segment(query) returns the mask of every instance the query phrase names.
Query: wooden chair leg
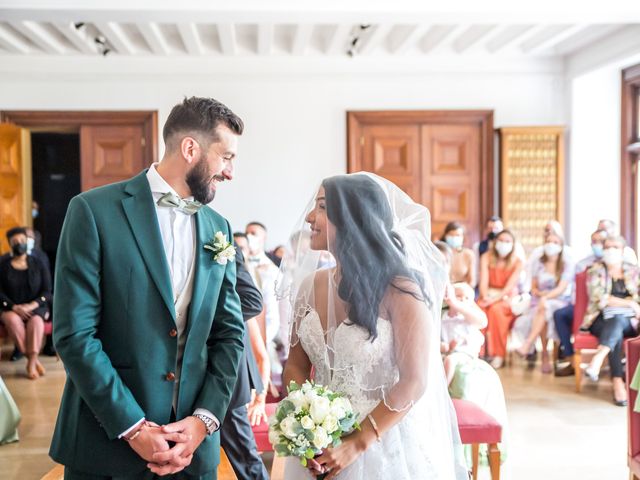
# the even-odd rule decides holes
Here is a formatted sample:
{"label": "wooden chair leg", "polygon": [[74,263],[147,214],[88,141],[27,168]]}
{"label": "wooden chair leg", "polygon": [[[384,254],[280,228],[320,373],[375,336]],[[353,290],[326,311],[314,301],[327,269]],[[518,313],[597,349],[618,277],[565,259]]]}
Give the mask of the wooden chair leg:
{"label": "wooden chair leg", "polygon": [[220,451],[220,462],[218,466],[217,473],[217,480],[237,480],[237,477],[223,448],[221,446]]}
{"label": "wooden chair leg", "polygon": [[270,480],[284,480],[285,461],[285,457],[277,456],[274,451],[273,461],[270,475]]}
{"label": "wooden chair leg", "polygon": [[500,480],[500,451],[497,444],[493,443],[488,445],[488,451],[489,463],[491,475],[491,480]]}
{"label": "wooden chair leg", "polygon": [[478,473],[479,455],[479,445],[478,443],[474,443],[471,445],[472,449],[472,476],[473,480],[477,480]]}
{"label": "wooden chair leg", "polygon": [[581,392],[582,380],[582,375],[581,364],[582,362],[581,351],[580,349],[576,349],[573,356],[574,362],[575,380],[575,384],[576,392],[579,393]]}

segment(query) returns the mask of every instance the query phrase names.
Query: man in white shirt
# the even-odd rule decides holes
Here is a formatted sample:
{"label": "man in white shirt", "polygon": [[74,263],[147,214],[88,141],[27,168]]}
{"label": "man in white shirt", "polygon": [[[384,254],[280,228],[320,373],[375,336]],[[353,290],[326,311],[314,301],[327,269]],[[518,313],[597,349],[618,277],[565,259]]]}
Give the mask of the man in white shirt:
{"label": "man in white shirt", "polygon": [[[271,362],[272,372],[280,374],[282,370],[280,361],[275,349],[289,340],[280,338],[280,311],[276,291],[276,282],[279,270],[273,262],[266,254],[265,248],[267,231],[265,225],[259,222],[250,222],[245,229],[248,244],[249,254],[247,261],[247,268],[251,274],[263,297],[264,309],[263,325],[261,325]],[[261,319],[259,316],[259,324]]]}
{"label": "man in white shirt", "polygon": [[243,347],[244,328],[238,295],[235,290],[236,272],[230,227],[226,220],[206,205],[213,200],[218,184],[232,178],[238,139],[244,123],[224,105],[212,99],[192,97],[173,107],[162,132],[166,147],[163,160],[130,180],[88,191],[74,198],[69,205],[58,250],[56,277],[54,342],[68,374],[50,454],[54,460],[65,465],[65,479],[151,479],[158,475],[178,479],[215,479],[220,448],[218,428],[225,415],[234,388]]}

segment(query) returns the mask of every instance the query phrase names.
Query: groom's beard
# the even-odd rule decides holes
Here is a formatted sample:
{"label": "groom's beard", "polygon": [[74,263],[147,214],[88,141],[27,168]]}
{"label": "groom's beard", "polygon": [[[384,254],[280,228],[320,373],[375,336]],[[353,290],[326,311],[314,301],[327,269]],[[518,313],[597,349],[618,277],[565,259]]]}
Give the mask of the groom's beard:
{"label": "groom's beard", "polygon": [[224,177],[221,175],[212,175],[205,156],[203,154],[196,164],[187,174],[185,180],[190,189],[195,200],[203,204],[207,204],[213,201],[216,193],[215,184],[212,183],[213,180],[224,181]]}

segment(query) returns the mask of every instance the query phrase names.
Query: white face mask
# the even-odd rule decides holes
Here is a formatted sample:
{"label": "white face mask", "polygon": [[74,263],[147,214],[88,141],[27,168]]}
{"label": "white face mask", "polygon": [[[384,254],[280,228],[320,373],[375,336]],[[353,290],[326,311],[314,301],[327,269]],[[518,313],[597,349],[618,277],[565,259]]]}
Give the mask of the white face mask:
{"label": "white face mask", "polygon": [[513,249],[513,243],[509,242],[499,241],[497,241],[495,245],[496,251],[498,252],[499,256],[504,258],[505,257],[510,254]]}
{"label": "white face mask", "polygon": [[605,249],[603,255],[603,260],[606,265],[611,266],[616,266],[621,264],[623,259],[623,252],[619,249],[614,247],[610,247]]}
{"label": "white face mask", "polygon": [[33,251],[35,244],[35,240],[32,238],[28,237],[27,240],[27,252],[29,255]]}
{"label": "white face mask", "polygon": [[544,251],[545,255],[549,257],[553,257],[561,253],[562,249],[562,246],[554,243],[548,242],[550,243],[545,243],[544,247]]}
{"label": "white face mask", "polygon": [[255,254],[261,252],[263,248],[262,244],[259,238],[256,236],[252,234],[247,234],[247,239],[248,247],[251,253]]}

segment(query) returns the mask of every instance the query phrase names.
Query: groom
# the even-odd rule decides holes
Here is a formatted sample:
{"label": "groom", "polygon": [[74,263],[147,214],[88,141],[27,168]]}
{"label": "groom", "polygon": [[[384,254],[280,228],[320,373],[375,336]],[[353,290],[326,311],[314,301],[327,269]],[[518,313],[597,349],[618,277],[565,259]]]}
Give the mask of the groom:
{"label": "groom", "polygon": [[166,153],[161,162],[127,181],[88,191],[74,198],[69,205],[59,244],[56,273],[54,342],[68,375],[50,451],[51,458],[65,465],[65,479],[148,479],[168,474],[180,479],[215,479],[219,455],[219,427],[233,392],[243,345],[244,328],[238,295],[235,291],[236,269],[231,250],[213,239],[222,235],[232,242],[232,234],[227,220],[203,204],[213,201],[218,183],[231,178],[238,139],[244,124],[230,109],[213,99],[191,97],[172,108],[163,130]]}

